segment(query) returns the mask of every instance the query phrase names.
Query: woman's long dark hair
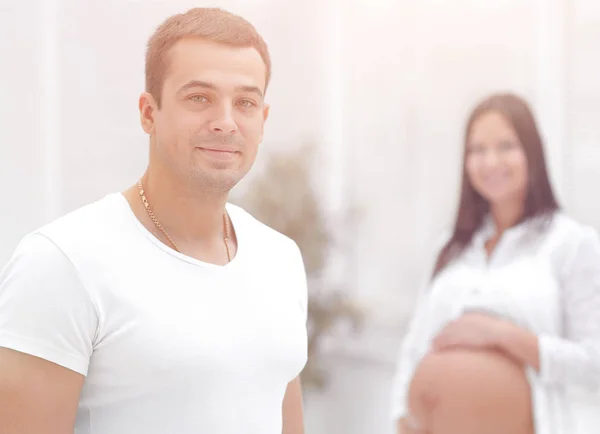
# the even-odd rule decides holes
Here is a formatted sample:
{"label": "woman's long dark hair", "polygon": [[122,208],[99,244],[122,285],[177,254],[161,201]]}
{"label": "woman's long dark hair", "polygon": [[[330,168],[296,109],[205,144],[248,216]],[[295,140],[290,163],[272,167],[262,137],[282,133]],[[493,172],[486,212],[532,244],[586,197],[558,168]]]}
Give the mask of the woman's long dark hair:
{"label": "woman's long dark hair", "polygon": [[491,95],[479,103],[472,112],[468,120],[464,135],[464,152],[460,201],[456,220],[451,238],[440,251],[433,272],[433,278],[452,261],[461,254],[471,241],[475,233],[480,227],[489,211],[489,204],[480,194],[475,191],[468,178],[466,170],[467,145],[473,124],[484,114],[491,112],[496,112],[502,115],[512,126],[523,148],[527,161],[528,179],[527,190],[521,222],[534,217],[553,216],[559,207],[550,183],[546,166],[542,140],[533,114],[527,102],[518,96],[509,93]]}

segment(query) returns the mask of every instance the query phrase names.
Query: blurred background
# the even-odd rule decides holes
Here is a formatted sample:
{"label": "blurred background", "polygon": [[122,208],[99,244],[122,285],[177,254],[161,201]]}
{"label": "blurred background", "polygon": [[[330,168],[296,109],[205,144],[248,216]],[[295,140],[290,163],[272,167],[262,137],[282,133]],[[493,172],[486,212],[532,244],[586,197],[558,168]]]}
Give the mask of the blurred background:
{"label": "blurred background", "polygon": [[600,181],[600,5],[597,0],[231,0],[209,2],[183,0],[0,0],[0,267],[6,263],[21,237],[47,221],[135,182],[147,163],[147,139],[139,125],[136,99],[143,88],[144,49],[147,38],[166,16],[197,6],[220,6],[245,17],[257,27],[270,46],[274,77],[266,97],[272,106],[265,139],[254,171],[231,196],[264,221],[297,239],[308,263],[312,300],[310,308],[311,360],[305,375],[307,434],[392,434],[389,397],[395,356],[421,282],[426,279],[437,236],[454,218],[460,172],[463,128],[469,109],[482,97],[499,90],[517,91],[532,103],[544,136],[551,177],[561,202],[569,214],[600,229],[600,198],[595,197]]}

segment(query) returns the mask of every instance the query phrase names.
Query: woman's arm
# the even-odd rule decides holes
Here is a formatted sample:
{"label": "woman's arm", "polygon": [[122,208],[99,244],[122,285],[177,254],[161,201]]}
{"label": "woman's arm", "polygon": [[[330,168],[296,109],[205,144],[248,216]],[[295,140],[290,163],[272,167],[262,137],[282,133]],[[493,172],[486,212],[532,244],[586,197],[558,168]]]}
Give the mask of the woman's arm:
{"label": "woman's arm", "polygon": [[[600,240],[596,231],[589,226],[573,242],[574,248],[563,272],[562,286],[563,304],[564,337],[541,335],[538,340],[539,353],[539,370],[542,380],[548,383],[577,386],[593,390],[600,388]],[[525,345],[519,353],[525,355],[526,350]],[[516,350],[518,340],[510,347]]]}
{"label": "woman's arm", "polygon": [[504,332],[497,337],[495,346],[507,353],[522,364],[530,367],[539,373],[540,369],[540,360],[539,337],[530,331],[517,326],[511,323],[506,323]]}
{"label": "woman's arm", "polygon": [[590,228],[572,240],[574,247],[565,267],[562,271],[562,308],[564,327],[564,336],[548,335],[544,334],[537,336],[531,332],[506,321],[480,313],[469,313],[450,324],[434,339],[434,348],[440,350],[455,347],[494,348],[501,350],[523,364],[532,367],[544,381],[550,384],[570,385],[595,390],[600,389],[600,239],[595,231]]}

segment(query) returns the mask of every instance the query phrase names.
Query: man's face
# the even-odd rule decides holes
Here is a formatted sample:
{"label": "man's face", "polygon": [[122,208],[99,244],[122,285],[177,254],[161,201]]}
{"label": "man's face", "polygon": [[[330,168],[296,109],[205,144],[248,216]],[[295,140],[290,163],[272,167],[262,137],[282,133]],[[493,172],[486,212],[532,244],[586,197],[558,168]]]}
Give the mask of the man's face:
{"label": "man's face", "polygon": [[[197,180],[202,187],[210,191],[227,192],[237,184],[248,172],[254,163],[259,145],[262,140],[264,124],[268,115],[268,107],[264,102],[266,67],[259,53],[253,48],[238,48],[194,38],[180,40],[168,53],[168,66],[162,90],[160,110],[157,108],[152,97],[146,94],[140,98],[140,108],[142,112],[142,122],[151,123],[151,128],[145,128],[152,136],[150,162],[157,160],[176,175]],[[150,108],[144,110],[143,98],[148,98]],[[149,111],[150,122],[144,117],[144,111]]]}

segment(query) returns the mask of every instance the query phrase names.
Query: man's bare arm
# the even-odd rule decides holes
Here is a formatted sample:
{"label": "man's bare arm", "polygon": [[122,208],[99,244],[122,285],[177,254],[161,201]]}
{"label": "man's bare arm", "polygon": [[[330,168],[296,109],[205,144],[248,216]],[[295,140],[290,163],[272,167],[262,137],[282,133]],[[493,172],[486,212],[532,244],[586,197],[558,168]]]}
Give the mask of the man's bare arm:
{"label": "man's bare arm", "polygon": [[0,348],[0,432],[4,434],[73,434],[80,392],[84,382],[84,376],[68,369],[39,358],[5,348]]}
{"label": "man's bare arm", "polygon": [[303,403],[302,391],[301,386],[300,377],[297,377],[288,384],[283,403],[283,434],[304,434]]}

